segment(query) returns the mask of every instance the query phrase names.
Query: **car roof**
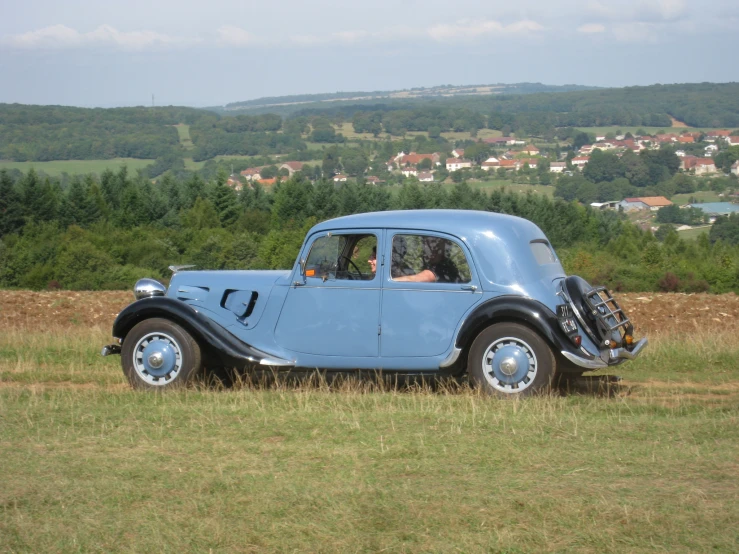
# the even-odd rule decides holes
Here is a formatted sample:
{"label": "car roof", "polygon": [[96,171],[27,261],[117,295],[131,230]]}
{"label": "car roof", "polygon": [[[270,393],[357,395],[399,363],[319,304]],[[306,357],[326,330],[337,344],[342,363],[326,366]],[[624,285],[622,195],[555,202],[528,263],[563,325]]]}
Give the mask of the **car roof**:
{"label": "car roof", "polygon": [[312,228],[311,232],[325,231],[339,229],[381,228],[418,229],[443,232],[459,236],[463,236],[478,233],[485,230],[492,230],[517,228],[529,230],[534,224],[528,220],[514,216],[485,211],[430,209],[428,210],[401,210],[364,213],[345,216],[321,222]]}

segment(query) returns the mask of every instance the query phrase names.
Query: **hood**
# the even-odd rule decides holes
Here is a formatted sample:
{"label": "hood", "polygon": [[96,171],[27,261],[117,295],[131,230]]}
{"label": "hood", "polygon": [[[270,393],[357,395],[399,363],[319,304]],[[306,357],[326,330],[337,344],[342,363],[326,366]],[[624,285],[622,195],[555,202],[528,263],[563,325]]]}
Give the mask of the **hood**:
{"label": "hood", "polygon": [[177,288],[184,286],[201,288],[207,290],[247,289],[252,290],[257,290],[281,284],[289,285],[289,277],[292,272],[291,270],[235,270],[231,271],[216,270],[212,271],[182,271],[174,274],[169,284],[168,296],[177,297]]}

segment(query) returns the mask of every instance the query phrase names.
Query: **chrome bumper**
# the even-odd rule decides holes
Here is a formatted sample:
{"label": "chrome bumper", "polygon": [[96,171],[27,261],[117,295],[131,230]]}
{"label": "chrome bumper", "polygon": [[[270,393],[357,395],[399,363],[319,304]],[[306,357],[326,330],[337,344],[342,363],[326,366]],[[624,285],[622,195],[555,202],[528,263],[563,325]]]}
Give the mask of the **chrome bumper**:
{"label": "chrome bumper", "polygon": [[120,354],[121,352],[121,346],[116,344],[111,344],[113,345],[108,345],[103,347],[101,353],[102,356],[107,356],[115,354]]}
{"label": "chrome bumper", "polygon": [[637,342],[633,349],[629,351],[625,348],[609,349],[609,358],[608,363],[601,358],[586,359],[566,351],[561,351],[562,355],[571,362],[580,367],[592,370],[605,368],[610,365],[614,365],[623,360],[632,360],[638,357],[644,348],[648,343],[646,336]]}

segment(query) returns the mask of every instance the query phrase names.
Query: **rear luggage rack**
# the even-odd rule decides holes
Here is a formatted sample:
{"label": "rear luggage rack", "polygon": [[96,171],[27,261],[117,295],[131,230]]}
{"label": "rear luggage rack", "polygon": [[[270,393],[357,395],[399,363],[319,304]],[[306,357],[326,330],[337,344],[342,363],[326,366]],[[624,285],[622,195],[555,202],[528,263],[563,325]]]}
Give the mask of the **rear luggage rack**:
{"label": "rear luggage rack", "polygon": [[604,340],[603,347],[608,345],[604,342],[610,339],[614,331],[618,331],[622,339],[626,335],[633,335],[633,325],[606,287],[601,286],[595,287],[583,295],[592,315],[595,320],[599,336]]}

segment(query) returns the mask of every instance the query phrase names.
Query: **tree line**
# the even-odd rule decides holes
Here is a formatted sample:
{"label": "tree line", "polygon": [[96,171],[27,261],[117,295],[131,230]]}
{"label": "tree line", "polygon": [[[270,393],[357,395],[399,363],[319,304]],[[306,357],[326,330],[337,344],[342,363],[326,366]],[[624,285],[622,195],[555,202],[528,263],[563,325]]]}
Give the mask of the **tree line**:
{"label": "tree line", "polygon": [[156,183],[121,168],[118,172],[106,171],[99,179],[93,176],[76,177],[63,188],[61,182],[41,177],[31,170],[14,181],[7,172],[0,172],[0,286],[5,288],[128,289],[138,277],[168,278],[167,265],[191,263],[205,269],[268,269],[291,268],[308,227],[319,221],[346,214],[393,209],[437,208],[480,209],[526,217],[539,225],[555,246],[568,272],[580,274],[592,282],[604,284],[618,290],[739,291],[739,247],[722,238],[704,236],[697,241],[682,241],[673,231],[660,239],[628,223],[616,212],[599,212],[578,204],[534,194],[517,194],[498,189],[488,195],[461,182],[448,189],[441,185],[410,182],[394,187],[349,183],[338,186],[329,180],[310,181],[299,173],[267,192],[258,185],[238,192],[227,185],[225,172],[208,181],[195,174],[182,181],[168,173]]}

